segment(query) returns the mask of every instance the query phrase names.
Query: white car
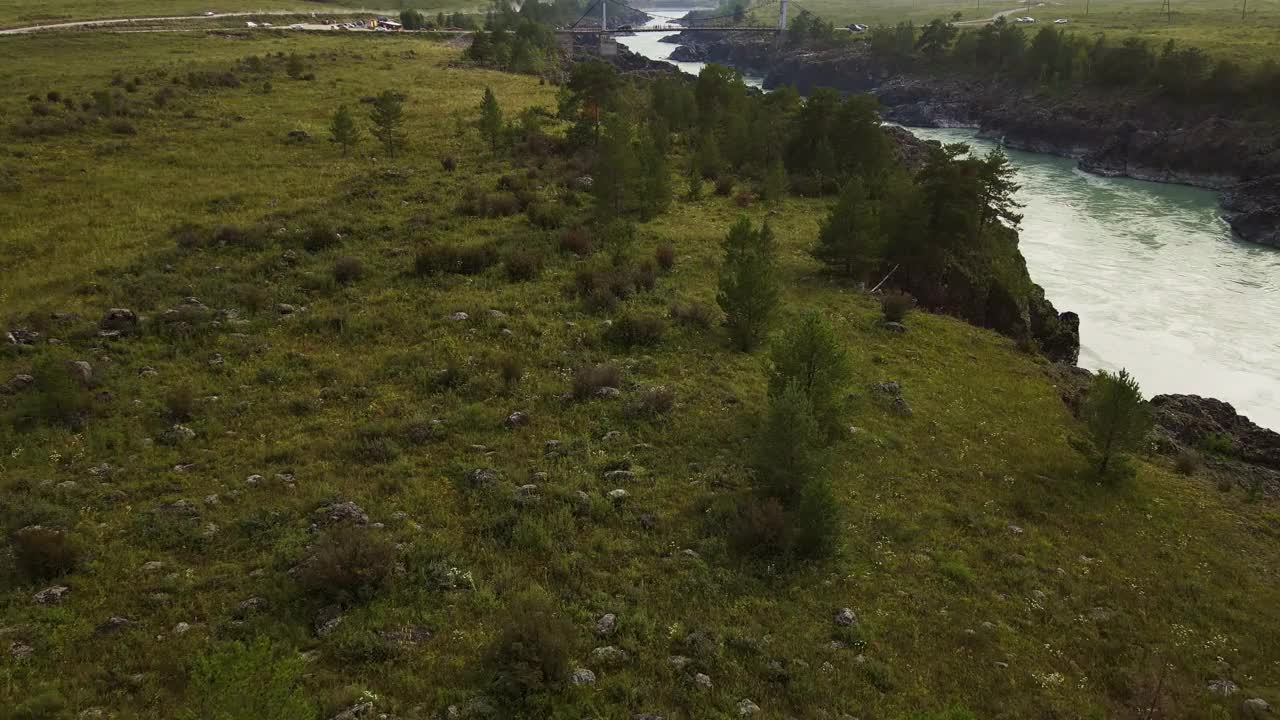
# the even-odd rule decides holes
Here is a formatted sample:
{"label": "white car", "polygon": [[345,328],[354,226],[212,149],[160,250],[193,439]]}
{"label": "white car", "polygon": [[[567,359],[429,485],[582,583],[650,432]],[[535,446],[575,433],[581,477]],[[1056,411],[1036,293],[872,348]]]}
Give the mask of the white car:
{"label": "white car", "polygon": [[847,26],[850,31],[860,33],[868,31],[868,26],[864,24],[855,23]]}
{"label": "white car", "polygon": [[1024,24],[1035,23],[1036,19],[1032,17],[1026,16],[1016,18],[1016,22]]}
{"label": "white car", "polygon": [[214,11],[207,11],[202,14],[206,17],[211,17],[215,15]]}
{"label": "white car", "polygon": [[1054,24],[1067,24],[1070,22],[1069,19],[1065,18],[1059,18],[1054,20]]}

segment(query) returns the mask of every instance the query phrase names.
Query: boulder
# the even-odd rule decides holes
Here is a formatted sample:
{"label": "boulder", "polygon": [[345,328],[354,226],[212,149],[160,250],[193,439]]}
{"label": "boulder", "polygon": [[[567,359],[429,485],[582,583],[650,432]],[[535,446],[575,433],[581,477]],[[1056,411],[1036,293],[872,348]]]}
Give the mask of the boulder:
{"label": "boulder", "polygon": [[71,590],[66,586],[59,585],[46,588],[36,593],[33,597],[34,602],[41,605],[58,605],[62,603],[65,597]]}
{"label": "boulder", "polygon": [[595,629],[597,636],[604,637],[612,636],[616,632],[617,620],[616,615],[612,613],[607,613],[599,618],[596,624]]}
{"label": "boulder", "polygon": [[356,503],[349,501],[345,501],[322,507],[316,511],[318,518],[318,524],[322,526],[328,526],[345,523],[364,525],[368,524],[369,520],[367,513]]}
{"label": "boulder", "polygon": [[132,310],[125,308],[112,308],[105,313],[99,324],[100,332],[123,334],[130,334],[136,332],[139,326],[139,318]]}
{"label": "boulder", "polygon": [[592,650],[590,658],[593,663],[599,666],[611,666],[623,664],[628,660],[628,655],[625,651],[613,646],[602,646]]}
{"label": "boulder", "polygon": [[579,686],[584,685],[593,685],[596,681],[596,676],[591,670],[584,668],[577,668],[572,671],[570,678],[571,684]]}
{"label": "boulder", "polygon": [[34,377],[28,374],[20,374],[13,375],[11,379],[0,386],[0,394],[4,394],[9,395],[16,394],[32,386],[35,381]]}
{"label": "boulder", "polygon": [[852,609],[846,607],[836,611],[834,618],[836,625],[846,627],[856,626],[858,622],[856,615]]}

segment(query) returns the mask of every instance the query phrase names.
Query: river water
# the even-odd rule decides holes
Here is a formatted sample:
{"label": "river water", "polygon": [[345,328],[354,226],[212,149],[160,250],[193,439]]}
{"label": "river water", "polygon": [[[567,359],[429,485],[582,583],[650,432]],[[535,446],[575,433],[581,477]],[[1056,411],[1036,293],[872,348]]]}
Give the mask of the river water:
{"label": "river water", "polygon": [[[1187,393],[1222,398],[1261,425],[1280,430],[1280,250],[1240,241],[1220,217],[1215,193],[1182,186],[1094,176],[1079,170],[1072,159],[1008,150],[1022,186],[1016,198],[1025,205],[1020,242],[1031,276],[1060,310],[1072,310],[1081,316],[1081,366],[1091,369],[1128,369],[1140,382],[1145,394]],[[920,138],[969,143],[976,152],[985,152],[996,143],[976,138],[974,130],[908,128]],[[675,45],[658,42],[662,33],[646,33],[618,41],[650,59],[667,60]],[[686,72],[698,73],[702,63],[674,63]],[[679,17],[688,10],[663,8],[661,15]]]}

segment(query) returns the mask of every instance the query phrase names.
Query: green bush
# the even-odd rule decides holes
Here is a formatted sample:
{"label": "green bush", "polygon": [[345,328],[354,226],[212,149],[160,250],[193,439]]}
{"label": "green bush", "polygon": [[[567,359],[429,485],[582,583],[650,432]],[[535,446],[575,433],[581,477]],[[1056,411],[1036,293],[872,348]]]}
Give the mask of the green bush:
{"label": "green bush", "polygon": [[340,235],[331,225],[322,221],[314,221],[305,229],[302,239],[304,249],[309,252],[316,253],[337,245],[341,240]]}
{"label": "green bush", "polygon": [[557,609],[545,592],[535,590],[519,596],[505,615],[509,619],[489,650],[488,663],[492,670],[492,687],[495,694],[510,706],[521,706],[536,702],[545,694],[558,689],[568,681],[573,645],[574,628]]}
{"label": "green bush", "polygon": [[572,393],[575,398],[581,400],[588,399],[601,389],[606,387],[619,388],[622,381],[621,371],[616,365],[608,364],[590,364],[580,366],[575,369],[572,380]]}
{"label": "green bush", "polygon": [[513,282],[519,282],[533,280],[539,275],[542,269],[543,259],[540,253],[530,250],[516,250],[508,253],[504,261],[504,266],[507,277]]}
{"label": "green bush", "polygon": [[881,298],[881,308],[884,320],[888,322],[902,322],[915,305],[915,299],[908,293],[897,291],[891,291],[884,294]]}
{"label": "green bush", "polygon": [[675,407],[675,393],[667,387],[653,387],[641,391],[630,398],[624,406],[623,411],[628,417],[652,420],[667,414]]}
{"label": "green bush", "polygon": [[390,579],[394,561],[394,546],[371,529],[344,524],[326,531],[315,544],[313,553],[298,569],[297,578],[304,591],[327,601],[349,604],[370,600]]}
{"label": "green bush", "polygon": [[80,560],[80,552],[77,546],[70,541],[62,530],[37,525],[23,528],[14,533],[12,540],[16,567],[22,577],[30,581],[46,581],[66,574],[74,570]]}
{"label": "green bush", "polygon": [[182,714],[183,720],[314,720],[317,711],[303,686],[304,662],[296,652],[274,649],[267,638],[261,636],[249,646],[236,641],[197,658],[190,669],[187,696],[193,707]]}
{"label": "green bush", "polygon": [[611,342],[627,348],[639,346],[653,346],[661,343],[666,327],[665,321],[661,316],[628,312],[615,321],[605,332],[605,338]]}
{"label": "green bush", "polygon": [[829,432],[834,431],[839,424],[841,404],[846,393],[851,373],[851,364],[847,348],[825,316],[811,311],[792,324],[776,339],[771,348],[772,367],[769,380],[769,392],[774,395],[781,393],[791,382],[807,395],[820,429]]}
{"label": "green bush", "polygon": [[1147,439],[1153,425],[1149,408],[1144,401],[1137,381],[1123,369],[1114,374],[1102,370],[1097,374],[1080,410],[1092,444],[1092,459],[1096,464],[1099,477],[1109,480],[1122,479],[1131,475],[1134,470],[1127,461],[1127,455],[1139,449]]}
{"label": "green bush", "polygon": [[332,270],[332,275],[335,281],[341,284],[349,284],[357,281],[364,276],[364,267],[363,263],[359,258],[348,256],[344,256],[337,259],[334,264]]}
{"label": "green bush", "polygon": [[676,258],[676,254],[674,246],[670,243],[662,243],[655,249],[654,258],[659,268],[665,271],[670,271],[674,266]]}
{"label": "green bush", "polygon": [[52,355],[45,355],[35,365],[32,372],[35,381],[32,390],[23,395],[15,410],[17,425],[50,425],[61,424],[75,426],[81,423],[90,410],[90,397],[86,389],[68,370],[65,360]]}

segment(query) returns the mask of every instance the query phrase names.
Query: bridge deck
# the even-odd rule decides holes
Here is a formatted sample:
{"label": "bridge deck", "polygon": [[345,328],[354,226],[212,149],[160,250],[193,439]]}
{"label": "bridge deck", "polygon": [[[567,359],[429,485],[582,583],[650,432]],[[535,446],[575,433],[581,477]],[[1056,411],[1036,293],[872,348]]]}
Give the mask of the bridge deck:
{"label": "bridge deck", "polygon": [[596,28],[574,29],[558,29],[554,32],[561,34],[611,34],[652,32],[675,33],[686,31],[709,32],[753,32],[774,33],[778,32],[776,27],[749,26],[745,27],[689,27],[674,25],[666,26],[638,26],[625,29],[613,28],[602,30]]}

